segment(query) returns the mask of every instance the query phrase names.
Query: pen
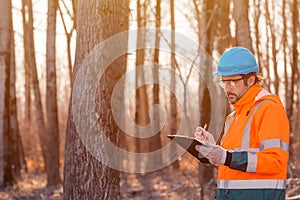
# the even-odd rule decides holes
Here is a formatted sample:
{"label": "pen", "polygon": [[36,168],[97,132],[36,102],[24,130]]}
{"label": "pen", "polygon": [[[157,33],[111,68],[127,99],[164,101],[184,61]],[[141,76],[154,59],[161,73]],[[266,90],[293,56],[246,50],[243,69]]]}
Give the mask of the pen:
{"label": "pen", "polygon": [[207,126],[206,122],[203,128],[205,131],[207,127]]}

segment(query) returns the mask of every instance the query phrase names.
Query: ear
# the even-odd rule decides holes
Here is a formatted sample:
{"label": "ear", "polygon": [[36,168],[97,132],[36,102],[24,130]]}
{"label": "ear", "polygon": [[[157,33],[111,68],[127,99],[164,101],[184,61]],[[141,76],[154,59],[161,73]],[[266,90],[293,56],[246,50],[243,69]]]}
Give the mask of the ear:
{"label": "ear", "polygon": [[250,76],[247,80],[248,85],[252,86],[252,84],[253,86],[255,82],[255,78],[256,78],[253,74],[252,76]]}

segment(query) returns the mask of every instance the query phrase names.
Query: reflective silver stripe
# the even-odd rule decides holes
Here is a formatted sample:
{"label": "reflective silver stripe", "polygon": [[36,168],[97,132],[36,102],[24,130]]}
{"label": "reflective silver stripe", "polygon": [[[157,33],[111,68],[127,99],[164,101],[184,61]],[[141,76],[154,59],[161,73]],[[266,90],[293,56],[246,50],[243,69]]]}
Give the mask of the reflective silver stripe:
{"label": "reflective silver stripe", "polygon": [[226,135],[228,130],[235,115],[235,111],[232,113],[231,114],[228,120],[227,120],[225,124],[224,133],[223,137]]}
{"label": "reflective silver stripe", "polygon": [[286,181],[284,180],[273,180],[275,179],[269,180],[264,180],[256,179],[254,180],[218,180],[218,188],[221,189],[267,189],[265,188],[272,189],[285,189],[286,187]]}
{"label": "reflective silver stripe", "polygon": [[261,142],[260,143],[260,150],[264,150],[270,148],[280,148],[284,151],[288,152],[289,150],[289,144],[277,138],[273,139],[271,139],[265,140]]}
{"label": "reflective silver stripe", "polygon": [[253,112],[252,112],[250,117],[248,121],[244,130],[242,141],[241,149],[242,148],[249,148],[250,144],[250,128],[252,120],[253,117],[256,112],[261,105],[263,103],[267,101],[271,101],[269,100],[264,100],[260,102],[254,107],[254,108]]}
{"label": "reflective silver stripe", "polygon": [[258,152],[261,150],[258,148],[233,148],[229,150],[233,151],[242,152],[243,151],[254,152]]}
{"label": "reflective silver stripe", "polygon": [[256,172],[257,162],[257,157],[256,153],[252,152],[248,152],[247,155],[248,153],[248,162],[246,172]]}

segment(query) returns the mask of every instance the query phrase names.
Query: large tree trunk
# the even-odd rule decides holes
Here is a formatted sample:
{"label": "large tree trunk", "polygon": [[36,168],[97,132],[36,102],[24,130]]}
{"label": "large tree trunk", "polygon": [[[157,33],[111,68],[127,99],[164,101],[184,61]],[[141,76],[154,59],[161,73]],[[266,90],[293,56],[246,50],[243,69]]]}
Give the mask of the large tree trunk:
{"label": "large tree trunk", "polygon": [[0,77],[0,188],[2,188],[13,184],[12,161],[10,148],[11,142],[10,128],[9,126],[10,122],[9,107],[9,99],[10,95],[9,91],[10,85],[10,56],[11,26],[10,20],[11,12],[11,0],[0,0],[0,14],[1,12],[0,19],[0,72],[1,70]]}
{"label": "large tree trunk", "polygon": [[[72,102],[74,95],[77,91],[73,91],[70,102],[67,129],[65,152],[64,181],[64,199],[120,199],[119,171],[108,166],[101,162],[104,160],[114,160],[115,156],[111,156],[103,140],[108,139],[115,144],[118,144],[119,132],[118,128],[112,114],[111,96],[115,85],[125,71],[126,61],[126,56],[121,56],[109,65],[101,79],[97,89],[98,93],[95,97],[96,103],[95,111],[99,122],[93,125],[99,127],[104,133],[92,133],[91,136],[77,130],[75,120],[77,116],[73,113],[74,108]],[[129,8],[128,1],[110,0],[112,1],[96,0],[87,1],[83,0],[79,0],[78,5],[77,28],[77,39],[74,71],[73,74],[73,83],[77,80],[84,77],[80,70],[86,70],[86,68],[80,68],[90,52],[99,44],[104,44],[103,41],[120,32],[128,29],[128,22]],[[97,141],[90,146],[86,146],[85,140],[82,140],[79,136],[87,138],[97,135]],[[97,55],[102,59],[107,59],[100,56],[106,51],[111,51],[116,46],[110,46],[99,51]],[[86,148],[97,148],[97,160],[93,155],[88,152]],[[94,56],[91,62],[98,60]],[[95,77],[95,81],[99,83],[98,77]],[[98,61],[96,65],[102,65]],[[81,96],[83,100],[87,96]],[[91,91],[84,91],[87,93],[93,92]],[[86,113],[79,113],[80,116]],[[94,127],[88,127],[92,130]],[[89,121],[93,119],[85,119]]]}
{"label": "large tree trunk", "polygon": [[56,64],[55,59],[56,45],[56,15],[58,0],[48,0],[48,9],[47,30],[46,53],[47,80],[46,87],[47,91],[46,91],[47,125],[47,155],[46,159],[47,183],[48,186],[56,185],[60,183],[59,166],[59,132],[58,125],[57,102],[57,97],[56,74]]}

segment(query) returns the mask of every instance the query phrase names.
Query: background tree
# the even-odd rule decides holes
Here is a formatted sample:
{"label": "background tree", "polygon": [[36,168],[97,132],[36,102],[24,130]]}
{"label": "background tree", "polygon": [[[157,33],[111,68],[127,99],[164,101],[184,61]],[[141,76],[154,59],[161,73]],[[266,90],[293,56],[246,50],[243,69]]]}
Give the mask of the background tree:
{"label": "background tree", "polygon": [[232,1],[234,2],[233,15],[236,26],[236,45],[238,46],[242,46],[247,48],[251,51],[253,52],[251,35],[250,34],[250,30],[249,19],[248,14],[249,0],[247,0],[241,1],[237,0]]}
{"label": "background tree", "polygon": [[[174,0],[170,0],[170,21],[172,33],[171,34],[171,45],[170,43],[171,55],[170,59],[171,67],[172,71],[176,72],[176,61],[175,48],[176,50],[175,43],[175,10],[174,12],[175,8]],[[176,97],[174,94],[170,93],[170,114],[171,118],[170,127],[170,134],[174,134],[176,133],[178,129],[177,112],[177,104]],[[175,73],[172,73],[171,76],[170,82],[170,86],[172,91],[176,91]],[[179,161],[177,160],[175,161],[174,161],[172,166],[177,169],[179,169]],[[171,144],[170,150],[171,149],[170,153],[174,152],[176,147],[175,146]]]}
{"label": "background tree", "polygon": [[[201,18],[198,18],[198,31],[199,37],[198,35],[199,42],[203,48],[204,48],[208,55],[212,55],[213,47],[213,39],[215,35],[212,28],[212,20],[216,12],[215,7],[215,1],[205,0],[207,1],[203,1],[202,7],[203,7],[201,15],[199,12],[199,9],[197,9],[198,4],[194,1],[194,4],[197,12]],[[211,116],[211,103],[209,91],[206,84],[202,79],[202,77],[199,77],[199,98],[200,118],[199,125],[203,127],[205,124],[209,125]],[[204,190],[206,185],[210,184],[212,179],[213,179],[213,175],[214,171],[210,166],[199,163],[199,182],[201,186],[201,195],[200,193],[201,198],[204,198],[205,191]],[[206,74],[203,76],[208,76],[212,70],[210,66],[208,65],[208,61],[204,58],[200,67],[204,67]]]}
{"label": "background tree", "polygon": [[24,168],[27,172],[27,169],[23,147],[23,145],[20,133],[19,127],[17,107],[16,84],[16,73],[15,50],[14,33],[13,26],[13,19],[12,12],[10,12],[10,21],[11,25],[10,33],[11,31],[10,39],[11,37],[10,46],[10,81],[10,100],[9,104],[10,128],[9,132],[11,133],[11,155],[15,155],[12,158],[13,174],[14,178],[19,179],[21,178],[21,170]]}
{"label": "background tree", "polygon": [[[149,99],[147,93],[147,86],[143,86],[137,89],[136,94],[135,117],[135,121],[137,125],[144,126],[149,124],[150,120],[148,112],[149,110]],[[140,0],[136,0],[137,16],[137,28],[139,29],[137,33],[137,47],[142,46],[146,42],[145,38],[146,36],[146,32],[141,30],[146,27],[147,23],[146,11],[147,9],[147,3],[146,1],[142,4]],[[143,70],[136,70],[135,82],[136,86],[140,83],[145,83],[145,73],[142,67],[145,62],[145,49],[136,49],[136,57],[135,59],[136,67]],[[135,152],[141,152],[145,151],[146,141],[135,137]],[[137,162],[136,164],[138,169],[141,163]],[[136,132],[139,130],[135,130]]]}
{"label": "background tree", "polygon": [[[70,82],[71,85],[72,75],[72,64],[73,66],[72,60],[71,43],[73,34],[76,27],[76,23],[75,16],[76,16],[75,9],[77,6],[77,1],[72,1],[73,8],[72,13],[66,4],[64,0],[62,0],[58,2],[58,9],[62,20],[64,31],[66,36],[67,44],[67,50],[68,66]],[[62,2],[63,6],[67,12],[69,18],[73,19],[71,28],[68,28],[71,30],[68,30],[67,24],[65,18],[66,18],[63,12],[59,2]]]}
{"label": "background tree", "polygon": [[[155,46],[153,60],[153,79],[155,83],[153,86],[153,91],[152,89],[153,95],[153,104],[155,105],[159,105],[160,103],[160,95],[159,97],[160,92],[159,79],[160,78],[159,71],[159,66],[160,44],[161,36],[160,38],[161,31],[160,33],[161,19],[161,2],[160,0],[156,0],[155,21],[156,33],[155,42]],[[155,135],[149,138],[149,142],[150,150],[148,151],[154,151],[160,149],[162,145],[161,140],[161,131],[158,131]],[[160,119],[159,115],[154,114],[152,119],[156,127],[160,127]],[[154,161],[148,161],[150,162],[154,162],[158,165],[162,165],[162,158],[161,156],[157,156]]]}
{"label": "background tree", "polygon": [[[30,74],[30,80],[28,80],[31,84],[33,92],[34,100],[33,98],[35,119],[38,135],[39,135],[40,145],[44,162],[46,162],[47,152],[46,131],[44,118],[42,102],[41,97],[40,87],[38,75],[36,62],[35,47],[34,36],[33,17],[32,0],[22,0],[22,8],[23,22],[26,27],[24,30],[24,50],[26,58],[26,63],[28,68],[28,72],[26,72]],[[30,93],[28,90],[28,96]]]}
{"label": "background tree", "polygon": [[59,129],[58,124],[57,101],[57,95],[56,72],[56,13],[58,4],[58,0],[48,0],[48,9],[47,32],[46,53],[47,79],[46,90],[47,126],[47,155],[46,159],[47,183],[49,186],[56,185],[60,183],[59,167]]}
{"label": "background tree", "polygon": [[12,143],[10,129],[10,117],[9,108],[10,100],[9,102],[10,92],[10,64],[11,52],[10,48],[11,44],[11,24],[10,20],[11,12],[11,1],[7,0],[1,0],[0,2],[2,6],[0,8],[0,44],[0,99],[0,160],[0,188],[2,188],[10,185],[14,182],[12,167],[12,160],[11,147]]}

